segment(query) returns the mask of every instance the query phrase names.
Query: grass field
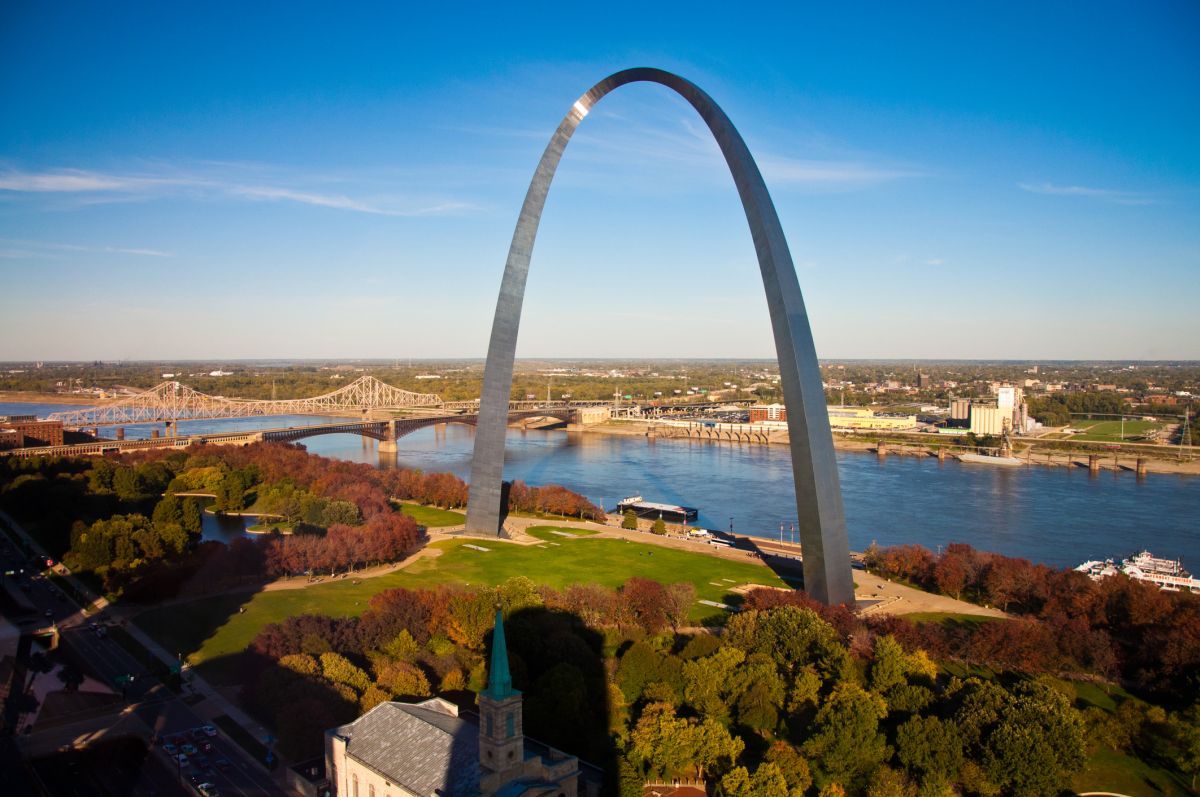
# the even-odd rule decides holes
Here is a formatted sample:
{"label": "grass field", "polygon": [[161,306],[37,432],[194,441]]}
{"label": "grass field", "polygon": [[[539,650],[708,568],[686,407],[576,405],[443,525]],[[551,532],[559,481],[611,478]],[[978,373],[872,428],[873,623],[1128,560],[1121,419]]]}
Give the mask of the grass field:
{"label": "grass field", "polygon": [[460,512],[452,511],[424,505],[405,503],[399,506],[401,512],[413,518],[419,525],[429,528],[445,527],[461,525],[465,522],[465,515]]}
{"label": "grass field", "polygon": [[556,542],[573,537],[596,535],[597,531],[591,529],[548,526],[535,526],[525,529],[526,533],[538,539],[550,542]]}
{"label": "grass field", "polygon": [[1187,783],[1171,772],[1155,767],[1137,758],[1103,747],[1089,758],[1085,770],[1072,779],[1073,790],[1080,793],[1098,791],[1131,795],[1160,795],[1167,796],[1192,794]]}
{"label": "grass field", "polygon": [[[169,650],[183,652],[204,677],[218,684],[236,683],[238,676],[237,654],[246,649],[263,625],[297,614],[310,613],[338,616],[358,615],[365,610],[371,595],[391,587],[421,588],[446,583],[495,585],[518,574],[559,589],[573,583],[594,583],[616,588],[635,575],[667,582],[686,581],[695,584],[698,598],[736,604],[740,598],[729,589],[745,583],[785,586],[771,570],[749,562],[731,561],[698,553],[611,539],[570,538],[553,535],[555,539],[537,546],[521,546],[514,543],[447,540],[431,544],[442,555],[422,559],[401,570],[357,583],[346,579],[301,589],[218,596],[147,611],[137,616],[134,621]],[[713,615],[715,609],[697,604],[691,616],[696,622]],[[486,552],[464,547],[468,543],[488,548]]]}
{"label": "grass field", "polygon": [[[1069,439],[1106,442],[1121,442],[1122,424],[1120,420],[1095,420],[1073,419],[1071,423],[1072,428],[1086,430],[1082,433],[1071,435]],[[1137,420],[1125,420],[1124,425],[1124,440],[1130,440],[1144,437],[1149,431],[1167,426],[1160,422]]]}
{"label": "grass field", "polygon": [[979,615],[944,612],[918,612],[903,615],[904,618],[917,623],[928,622],[935,622],[945,624],[959,624],[972,626],[1002,618]]}

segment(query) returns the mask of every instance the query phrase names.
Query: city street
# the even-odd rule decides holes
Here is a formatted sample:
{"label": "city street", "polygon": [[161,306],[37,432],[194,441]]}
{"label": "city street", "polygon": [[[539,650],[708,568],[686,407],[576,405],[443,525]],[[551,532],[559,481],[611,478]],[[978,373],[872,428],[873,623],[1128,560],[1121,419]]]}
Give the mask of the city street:
{"label": "city street", "polygon": [[[74,774],[57,769],[46,773],[56,781],[55,794],[120,794],[131,788],[133,794],[196,794],[190,783],[212,782],[222,795],[283,795],[282,787],[239,746],[221,732],[211,737],[198,730],[211,722],[203,711],[207,698],[185,686],[182,695],[171,691],[113,636],[122,633],[118,624],[106,622],[104,609],[87,618],[61,589],[34,568],[40,563],[23,554],[11,540],[0,536],[0,566],[19,573],[4,580],[10,596],[31,609],[19,622],[23,631],[58,627],[64,659],[75,662],[85,673],[120,693],[123,687],[125,700],[116,705],[33,724],[32,732],[20,735],[22,749],[39,756],[71,745],[92,744],[122,736],[136,737],[144,744],[153,743],[153,750],[130,787],[130,778],[114,780],[114,773],[90,773],[83,756]],[[162,749],[162,741],[171,736],[200,748],[204,742],[212,747],[182,766]],[[58,790],[65,776],[73,785],[67,792]],[[137,760],[131,757],[123,766],[133,766]],[[114,792],[117,780],[123,785]]]}

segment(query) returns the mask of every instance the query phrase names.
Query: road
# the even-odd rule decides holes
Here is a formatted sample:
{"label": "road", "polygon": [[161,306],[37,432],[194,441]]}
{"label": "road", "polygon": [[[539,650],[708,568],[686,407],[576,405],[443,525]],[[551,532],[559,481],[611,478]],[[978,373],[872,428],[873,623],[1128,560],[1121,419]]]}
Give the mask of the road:
{"label": "road", "polygon": [[[35,722],[31,733],[21,736],[21,746],[28,751],[49,751],[71,744],[87,743],[124,733],[156,744],[150,758],[158,763],[147,767],[145,791],[133,793],[194,794],[190,786],[183,789],[170,785],[188,779],[189,774],[202,774],[202,780],[216,784],[222,795],[282,795],[286,793],[265,769],[222,732],[213,738],[199,734],[214,748],[204,756],[206,762],[180,767],[163,751],[160,742],[166,738],[189,733],[210,722],[201,712],[207,698],[186,688],[181,695],[169,689],[113,637],[119,626],[106,620],[107,607],[89,618],[37,569],[37,561],[21,553],[17,547],[0,534],[0,564],[6,570],[26,570],[26,574],[4,579],[10,594],[32,607],[37,623],[23,623],[27,630],[30,625],[55,625],[65,654],[89,675],[120,692],[120,679],[132,678],[124,688],[125,704],[109,711],[100,710],[81,721]],[[96,783],[79,794],[115,793]],[[81,771],[78,776],[85,781],[95,781],[91,773]],[[93,626],[98,625],[113,629],[101,636]],[[186,739],[180,739],[200,746],[199,740]],[[172,776],[162,783],[164,771]],[[217,767],[219,759],[228,763]]]}

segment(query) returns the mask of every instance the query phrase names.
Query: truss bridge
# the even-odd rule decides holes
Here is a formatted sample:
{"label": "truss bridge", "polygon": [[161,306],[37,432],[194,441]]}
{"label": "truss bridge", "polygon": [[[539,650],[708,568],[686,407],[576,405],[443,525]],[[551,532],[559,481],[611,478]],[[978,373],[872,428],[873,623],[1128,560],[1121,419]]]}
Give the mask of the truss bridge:
{"label": "truss bridge", "polygon": [[233,399],[201,393],[176,381],[164,382],[147,391],[96,407],[53,413],[48,418],[61,421],[67,427],[87,427],[195,420],[285,415],[338,415],[367,413],[373,410],[444,406],[438,395],[416,393],[393,387],[371,376],[363,376],[352,383],[330,393],[308,398],[285,400],[255,400]]}
{"label": "truss bridge", "polygon": [[[11,449],[0,454],[19,457],[50,456],[88,456],[154,448],[168,448],[181,449],[196,444],[223,445],[246,445],[256,442],[293,442],[316,436],[332,434],[355,434],[379,441],[379,451],[386,453],[396,451],[399,438],[426,427],[451,423],[475,426],[478,421],[478,413],[443,413],[415,417],[380,420],[347,420],[342,422],[239,432],[218,432],[134,440],[107,440],[58,446]],[[538,418],[550,418],[565,422],[577,420],[577,412],[566,405],[533,409],[519,409],[509,412],[509,422],[513,423]]]}

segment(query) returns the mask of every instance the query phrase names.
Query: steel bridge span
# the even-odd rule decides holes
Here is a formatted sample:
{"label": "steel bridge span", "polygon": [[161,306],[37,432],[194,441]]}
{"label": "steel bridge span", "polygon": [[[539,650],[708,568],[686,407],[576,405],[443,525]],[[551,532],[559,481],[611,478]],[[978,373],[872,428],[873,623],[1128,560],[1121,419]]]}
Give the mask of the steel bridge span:
{"label": "steel bridge span", "polygon": [[[475,426],[478,421],[478,413],[460,413],[385,420],[367,420],[239,432],[223,432],[133,440],[107,440],[71,445],[14,449],[0,453],[23,458],[38,456],[87,456],[153,448],[185,448],[193,444],[246,445],[255,442],[294,442],[310,437],[332,434],[355,434],[380,441],[380,452],[395,452],[397,439],[426,427],[452,423]],[[552,418],[566,423],[576,420],[576,411],[566,406],[516,410],[509,414],[510,423],[537,418]]]}
{"label": "steel bridge span", "polygon": [[255,400],[233,399],[201,393],[177,381],[164,382],[147,391],[96,407],[52,413],[48,419],[62,421],[64,426],[87,427],[195,420],[286,415],[357,414],[379,409],[443,407],[444,403],[438,395],[415,393],[390,386],[371,376],[363,376],[352,383],[326,394],[302,399],[280,400]]}

